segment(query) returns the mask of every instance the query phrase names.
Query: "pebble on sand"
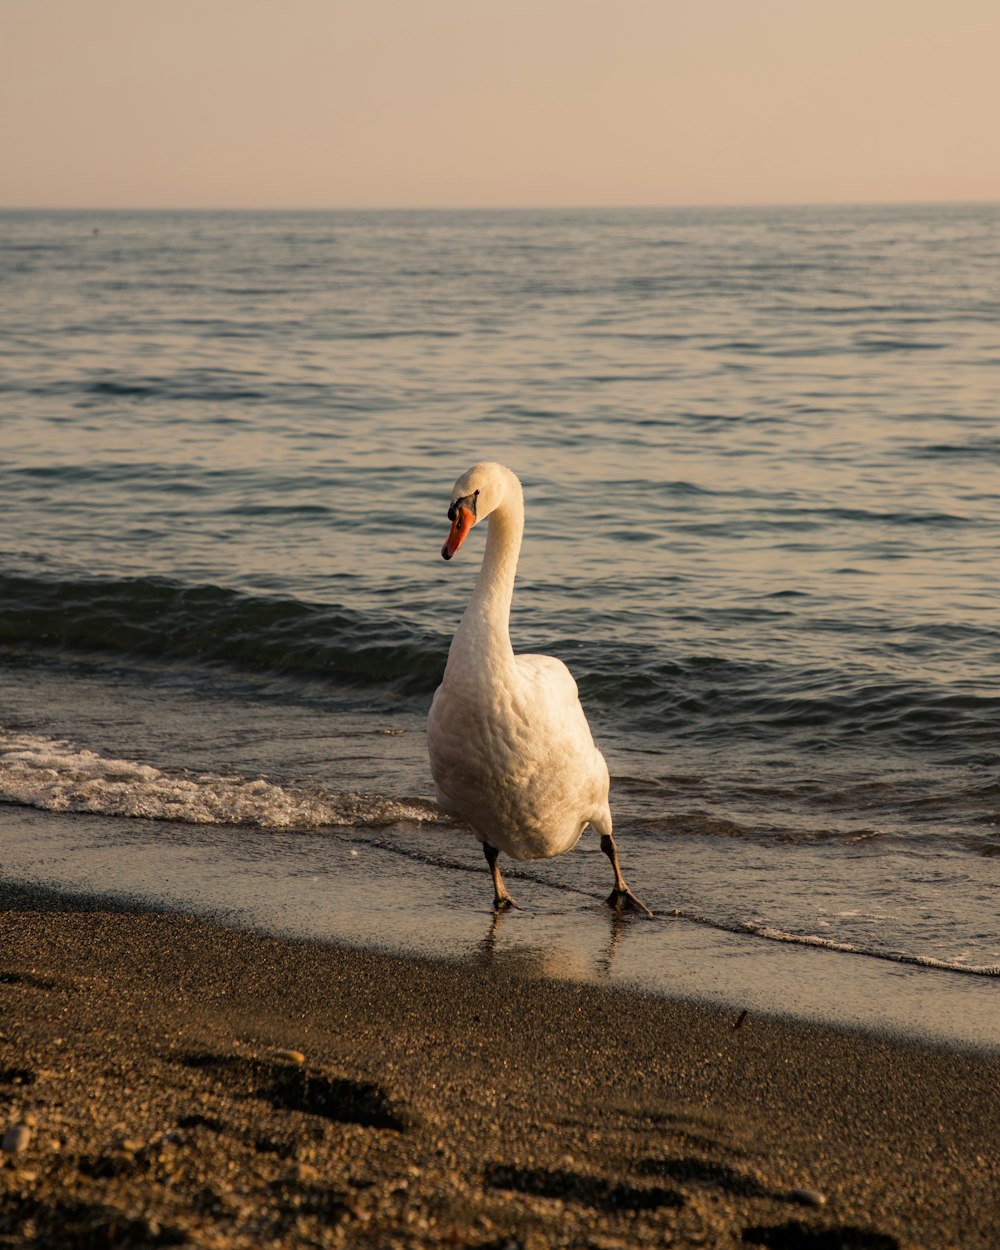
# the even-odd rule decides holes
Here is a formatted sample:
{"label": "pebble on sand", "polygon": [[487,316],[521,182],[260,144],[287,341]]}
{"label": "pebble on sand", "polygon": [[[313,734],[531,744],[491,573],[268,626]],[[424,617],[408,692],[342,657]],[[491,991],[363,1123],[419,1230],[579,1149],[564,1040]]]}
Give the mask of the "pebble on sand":
{"label": "pebble on sand", "polygon": [[803,1205],[814,1207],[821,1207],[825,1205],[827,1201],[826,1195],[818,1191],[808,1188],[801,1187],[790,1190],[787,1198]]}
{"label": "pebble on sand", "polygon": [[279,1050],[274,1052],[273,1057],[276,1061],[301,1065],[305,1064],[305,1055],[301,1052],[294,1050]]}
{"label": "pebble on sand", "polygon": [[0,1147],[4,1153],[14,1154],[25,1150],[29,1145],[32,1134],[31,1130],[26,1124],[18,1124],[11,1127],[4,1133]]}

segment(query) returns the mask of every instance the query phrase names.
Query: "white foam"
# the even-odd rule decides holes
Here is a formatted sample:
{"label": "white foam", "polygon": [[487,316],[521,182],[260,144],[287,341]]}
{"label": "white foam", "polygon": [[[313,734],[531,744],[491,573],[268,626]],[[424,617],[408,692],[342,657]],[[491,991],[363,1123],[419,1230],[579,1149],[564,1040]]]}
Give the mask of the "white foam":
{"label": "white foam", "polygon": [[842,953],[863,955],[893,962],[911,964],[948,971],[959,972],[983,976],[1000,976],[1000,965],[979,965],[901,952],[871,950],[851,943],[830,939],[816,935],[789,932],[772,926],[748,922],[743,927],[745,932],[773,941],[809,946],[814,946]]}
{"label": "white foam", "polygon": [[280,786],[259,778],[166,771],[135,761],[105,757],[62,740],[0,730],[0,801],[58,812],[73,812],[200,824],[244,825],[281,829],[332,826],[383,827],[404,822],[421,822],[440,818],[435,808],[415,802],[403,802],[377,795],[339,793]]}

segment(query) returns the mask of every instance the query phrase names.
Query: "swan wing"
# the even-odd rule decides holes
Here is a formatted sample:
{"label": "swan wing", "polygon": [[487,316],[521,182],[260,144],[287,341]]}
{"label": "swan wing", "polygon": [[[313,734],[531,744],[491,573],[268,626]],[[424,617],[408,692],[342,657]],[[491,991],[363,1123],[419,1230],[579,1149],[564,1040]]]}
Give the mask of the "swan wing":
{"label": "swan wing", "polygon": [[540,696],[550,703],[557,704],[561,701],[571,706],[575,703],[583,711],[579,703],[578,686],[570,671],[562,661],[552,656],[537,654],[517,654],[514,658],[520,676],[527,686],[536,688]]}

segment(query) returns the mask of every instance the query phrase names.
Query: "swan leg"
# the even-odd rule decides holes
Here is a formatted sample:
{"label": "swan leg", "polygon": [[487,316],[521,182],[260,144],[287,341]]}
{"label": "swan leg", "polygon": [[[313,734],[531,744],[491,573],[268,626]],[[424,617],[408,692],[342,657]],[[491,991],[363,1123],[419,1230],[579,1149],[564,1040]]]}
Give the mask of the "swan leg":
{"label": "swan leg", "polygon": [[616,844],[611,834],[603,834],[601,838],[601,849],[610,859],[615,878],[615,885],[607,900],[608,905],[617,911],[627,910],[636,912],[651,918],[653,914],[631,891],[624,880],[619,863]]}
{"label": "swan leg", "polygon": [[483,843],[484,853],[491,872],[494,889],[494,908],[497,912],[512,907],[517,907],[516,902],[509,893],[503,881],[498,862],[498,850],[487,843]]}

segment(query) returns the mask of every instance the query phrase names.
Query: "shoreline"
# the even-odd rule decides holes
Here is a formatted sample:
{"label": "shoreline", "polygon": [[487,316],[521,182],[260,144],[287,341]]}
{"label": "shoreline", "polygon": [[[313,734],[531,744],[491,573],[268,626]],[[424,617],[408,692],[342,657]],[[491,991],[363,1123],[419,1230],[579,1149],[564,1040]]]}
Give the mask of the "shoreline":
{"label": "shoreline", "polygon": [[[404,958],[433,958],[463,964],[488,944],[497,959],[541,980],[617,987],[754,1015],[778,1016],[957,1047],[999,1051],[997,977],[943,969],[871,952],[851,952],[802,936],[776,937],[686,914],[653,896],[654,923],[615,923],[604,903],[601,887],[606,861],[594,844],[553,862],[510,866],[510,880],[522,907],[495,922],[488,904],[488,876],[479,848],[466,838],[400,826],[385,838],[369,830],[337,829],[337,836],[307,831],[258,835],[239,826],[186,824],[22,808],[0,809],[6,876],[39,898],[47,890],[78,907],[191,914],[209,921],[277,937],[338,944]],[[630,845],[629,872],[644,880],[641,846]]]}
{"label": "shoreline", "polygon": [[474,959],[440,962],[265,935],[194,918],[23,887],[0,887],[0,1099],[4,1131],[20,1123],[31,1131],[26,1150],[0,1155],[0,1245],[380,1246],[593,1247],[598,1250],[637,1245],[823,1247],[989,1247],[995,1244],[1000,1150],[1000,1055],[660,997],[624,987],[541,979],[483,944]]}

